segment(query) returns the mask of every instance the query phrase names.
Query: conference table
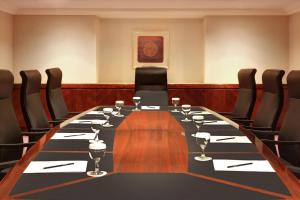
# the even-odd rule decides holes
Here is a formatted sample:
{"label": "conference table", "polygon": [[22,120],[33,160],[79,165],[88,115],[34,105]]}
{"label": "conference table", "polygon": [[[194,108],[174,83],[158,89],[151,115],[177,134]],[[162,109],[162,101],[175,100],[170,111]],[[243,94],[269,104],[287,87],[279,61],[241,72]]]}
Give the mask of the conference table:
{"label": "conference table", "polygon": [[[87,176],[86,171],[94,170],[94,162],[89,156],[89,140],[94,137],[91,128],[91,121],[103,119],[102,111],[103,107],[99,106],[86,111],[64,122],[50,131],[37,142],[22,158],[0,183],[0,198],[23,199],[159,199],[165,200],[170,199],[174,200],[181,199],[241,199],[245,200],[262,199],[300,199],[299,181],[264,144],[248,131],[241,128],[234,122],[204,107],[192,107],[189,119],[194,115],[203,115],[206,121],[200,129],[201,132],[209,132],[211,137],[206,149],[206,155],[213,158],[209,161],[198,161],[193,158],[201,153],[194,136],[197,130],[194,122],[181,122],[184,117],[181,112],[170,112],[174,107],[144,107],[144,110],[133,112],[131,106],[125,106],[121,111],[124,117],[110,117],[110,123],[115,126],[106,128],[102,127],[99,136],[106,145],[105,157],[100,161],[100,169],[108,173],[103,177],[93,177]],[[56,171],[30,171],[28,167],[35,163],[51,164],[52,161],[73,162],[79,161],[85,163],[83,171],[76,171],[76,167],[62,167]],[[226,168],[227,163],[250,163],[250,166],[241,166]]]}

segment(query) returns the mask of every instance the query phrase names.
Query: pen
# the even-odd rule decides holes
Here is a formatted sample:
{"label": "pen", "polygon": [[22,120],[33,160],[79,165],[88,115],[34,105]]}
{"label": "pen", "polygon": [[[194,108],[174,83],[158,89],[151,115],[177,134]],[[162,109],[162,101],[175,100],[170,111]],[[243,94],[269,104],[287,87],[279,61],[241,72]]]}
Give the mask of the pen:
{"label": "pen", "polygon": [[68,137],[79,136],[86,135],[84,134],[76,134],[72,135],[67,135],[63,137]]}
{"label": "pen", "polygon": [[71,165],[74,165],[74,163],[68,163],[64,164],[56,165],[45,167],[42,169],[47,169],[59,167]]}
{"label": "pen", "polygon": [[239,164],[235,165],[227,166],[227,168],[231,168],[236,167],[250,165],[254,163],[250,162],[248,163]]}
{"label": "pen", "polygon": [[235,137],[229,137],[227,138],[218,139],[215,141],[221,141],[226,140],[235,139]]}

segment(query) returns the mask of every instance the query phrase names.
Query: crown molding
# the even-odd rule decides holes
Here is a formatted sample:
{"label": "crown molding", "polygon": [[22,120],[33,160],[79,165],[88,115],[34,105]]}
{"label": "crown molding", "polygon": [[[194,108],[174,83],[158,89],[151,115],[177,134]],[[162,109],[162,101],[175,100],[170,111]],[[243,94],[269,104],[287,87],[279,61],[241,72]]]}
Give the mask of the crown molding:
{"label": "crown molding", "polygon": [[285,12],[289,15],[290,15],[300,12],[300,2],[296,2],[296,3],[291,4],[288,6],[284,8]]}
{"label": "crown molding", "polygon": [[17,10],[16,8],[12,6],[7,4],[8,3],[2,2],[0,2],[0,11],[5,12],[11,14],[16,14]]}

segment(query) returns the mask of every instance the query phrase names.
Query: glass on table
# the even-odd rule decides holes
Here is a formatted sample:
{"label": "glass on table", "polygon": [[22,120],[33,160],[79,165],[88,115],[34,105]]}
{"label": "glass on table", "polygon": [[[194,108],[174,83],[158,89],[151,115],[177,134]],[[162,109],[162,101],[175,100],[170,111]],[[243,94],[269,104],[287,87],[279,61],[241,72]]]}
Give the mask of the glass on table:
{"label": "glass on table", "polygon": [[200,161],[208,161],[213,159],[211,157],[207,157],[205,154],[205,149],[207,146],[210,140],[210,133],[206,132],[197,132],[194,137],[196,138],[196,143],[200,146],[201,150],[201,155],[199,156],[194,157],[195,160]]}
{"label": "glass on table", "polygon": [[139,103],[140,105],[141,97],[133,97],[133,103],[135,104],[135,108],[131,111],[140,111],[140,109],[138,107]]}
{"label": "glass on table", "polygon": [[179,106],[180,98],[176,97],[173,97],[172,99],[172,103],[174,107],[174,109],[170,111],[173,112],[180,112],[177,108],[178,104]]}
{"label": "glass on table", "polygon": [[190,122],[192,120],[188,119],[188,115],[191,110],[191,105],[187,104],[184,104],[180,107],[182,107],[182,111],[185,117],[185,118],[180,121],[186,122]]}
{"label": "glass on table", "polygon": [[118,113],[114,116],[119,117],[123,117],[125,116],[121,114],[121,109],[124,105],[124,101],[120,100],[116,100],[118,101],[115,101],[115,106],[118,111]]}
{"label": "glass on table", "polygon": [[95,164],[95,170],[93,171],[88,171],[87,174],[88,176],[95,177],[99,177],[103,176],[108,173],[105,171],[100,171],[100,161],[104,158],[106,149],[106,144],[102,142],[99,141],[95,142],[96,141],[89,143],[89,154],[90,158],[94,160]]}
{"label": "glass on table", "polygon": [[103,108],[103,116],[104,116],[106,120],[106,124],[105,122],[102,126],[107,128],[108,127],[112,127],[115,125],[110,124],[109,121],[111,115],[113,111],[113,108]]}
{"label": "glass on table", "polygon": [[191,117],[193,118],[192,119],[197,129],[197,133],[200,132],[200,128],[201,128],[204,122],[204,116],[200,115],[195,115]]}

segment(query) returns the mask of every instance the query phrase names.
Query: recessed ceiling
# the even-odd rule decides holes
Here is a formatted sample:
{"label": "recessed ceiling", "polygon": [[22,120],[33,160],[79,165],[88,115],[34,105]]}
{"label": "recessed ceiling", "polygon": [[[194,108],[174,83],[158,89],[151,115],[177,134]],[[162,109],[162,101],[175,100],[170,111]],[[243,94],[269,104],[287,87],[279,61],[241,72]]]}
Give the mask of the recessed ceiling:
{"label": "recessed ceiling", "polygon": [[135,18],[141,17],[142,18],[176,18],[187,17],[191,18],[200,17],[207,15],[288,15],[300,11],[300,0],[0,0],[0,10],[18,15],[25,14],[33,15],[42,14],[59,15],[63,14],[70,15],[96,15],[105,18],[116,18],[120,17]]}

